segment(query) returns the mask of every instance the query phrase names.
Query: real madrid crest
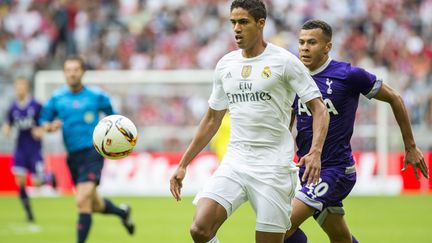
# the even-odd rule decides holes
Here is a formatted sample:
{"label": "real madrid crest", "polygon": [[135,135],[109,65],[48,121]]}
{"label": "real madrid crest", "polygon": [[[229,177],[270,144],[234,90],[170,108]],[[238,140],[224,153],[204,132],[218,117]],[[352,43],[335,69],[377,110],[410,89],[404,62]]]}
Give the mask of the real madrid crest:
{"label": "real madrid crest", "polygon": [[241,75],[243,79],[245,79],[249,77],[251,75],[252,65],[246,65],[242,67],[242,70]]}
{"label": "real madrid crest", "polygon": [[270,67],[266,66],[266,68],[265,66],[261,74],[262,78],[267,79],[271,76],[272,73],[271,72]]}

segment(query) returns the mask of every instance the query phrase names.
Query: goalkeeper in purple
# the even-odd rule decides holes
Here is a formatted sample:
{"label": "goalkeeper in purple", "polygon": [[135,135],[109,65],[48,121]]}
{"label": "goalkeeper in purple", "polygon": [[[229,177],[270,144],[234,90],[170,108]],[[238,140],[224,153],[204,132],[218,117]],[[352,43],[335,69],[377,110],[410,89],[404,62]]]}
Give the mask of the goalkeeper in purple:
{"label": "goalkeeper in purple", "polygon": [[[419,172],[428,179],[428,170],[422,154],[416,145],[409,121],[408,113],[400,95],[374,75],[361,68],[353,66],[349,63],[332,60],[328,55],[332,46],[332,29],[326,22],[318,20],[309,20],[303,25],[299,35],[299,57],[303,64],[307,67],[320,90],[330,115],[329,129],[321,155],[321,171],[319,183],[310,185],[302,181],[302,187],[297,193],[293,203],[293,211],[291,217],[292,226],[285,235],[285,243],[300,243],[307,242],[307,237],[299,227],[308,217],[313,216],[328,236],[331,243],[359,242],[352,236],[345,220],[342,200],[346,198],[354,186],[356,179],[356,175],[350,142],[353,131],[356,112],[360,95],[389,103],[391,107],[402,134],[405,150],[404,171],[410,163],[414,169],[415,175],[419,180]],[[312,116],[307,107],[297,98],[294,103],[294,112],[297,119],[297,134],[296,141],[298,149],[297,153],[300,158],[307,154],[312,140]],[[304,171],[304,166],[300,163],[300,179]]]}

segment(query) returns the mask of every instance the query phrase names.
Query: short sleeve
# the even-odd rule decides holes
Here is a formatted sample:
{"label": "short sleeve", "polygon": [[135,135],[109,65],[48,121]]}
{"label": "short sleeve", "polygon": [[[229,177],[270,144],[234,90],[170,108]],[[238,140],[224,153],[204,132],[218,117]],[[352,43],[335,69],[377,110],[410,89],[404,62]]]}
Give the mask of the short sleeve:
{"label": "short sleeve", "polygon": [[39,119],[39,124],[42,125],[48,122],[49,122],[53,121],[57,114],[57,112],[55,108],[55,97],[51,97],[42,108]]}
{"label": "short sleeve", "polygon": [[215,70],[214,76],[213,79],[213,87],[212,92],[208,101],[209,105],[209,107],[215,110],[223,110],[228,108],[229,101],[227,96],[223,88],[222,79],[221,80],[220,69],[218,68],[219,64]]}
{"label": "short sleeve", "polygon": [[379,91],[382,85],[382,80],[378,79],[375,75],[370,73],[363,69],[358,67],[351,67],[351,69],[348,75],[348,80],[350,80],[350,84],[353,91],[356,92],[360,93],[367,97],[369,99],[370,99],[376,96],[376,95]]}
{"label": "short sleeve", "polygon": [[105,92],[101,92],[100,97],[99,95],[99,99],[100,111],[101,111],[106,115],[111,115],[115,113],[109,96]]}
{"label": "short sleeve", "polygon": [[286,63],[285,70],[285,75],[288,79],[289,86],[291,86],[303,103],[305,103],[311,100],[322,96],[314,80],[313,80],[305,66],[296,58],[293,58],[291,62]]}

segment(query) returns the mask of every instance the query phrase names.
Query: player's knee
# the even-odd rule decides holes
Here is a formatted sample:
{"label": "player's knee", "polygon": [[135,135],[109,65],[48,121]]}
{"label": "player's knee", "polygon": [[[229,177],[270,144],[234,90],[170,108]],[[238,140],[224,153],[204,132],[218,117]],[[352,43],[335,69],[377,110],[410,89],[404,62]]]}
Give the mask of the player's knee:
{"label": "player's knee", "polygon": [[104,210],[105,206],[105,205],[98,200],[93,200],[92,205],[92,211],[95,212],[102,212]]}
{"label": "player's knee", "polygon": [[76,205],[79,209],[83,210],[87,210],[92,208],[92,204],[91,196],[84,194],[80,195],[77,195],[76,198]]}
{"label": "player's knee", "polygon": [[209,228],[193,223],[190,229],[190,233],[192,237],[195,242],[206,242],[211,240],[214,236],[215,232],[212,232]]}
{"label": "player's knee", "polygon": [[15,176],[15,180],[17,185],[20,187],[24,187],[26,183],[26,179],[25,177],[20,175],[21,176]]}

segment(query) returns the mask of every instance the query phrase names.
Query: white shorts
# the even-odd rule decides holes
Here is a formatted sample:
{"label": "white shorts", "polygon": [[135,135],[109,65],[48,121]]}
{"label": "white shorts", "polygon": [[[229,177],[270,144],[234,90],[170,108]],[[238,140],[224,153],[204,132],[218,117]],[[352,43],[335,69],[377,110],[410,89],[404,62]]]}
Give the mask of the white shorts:
{"label": "white shorts", "polygon": [[233,164],[234,161],[227,161],[225,156],[224,162],[219,167],[197,195],[194,200],[195,205],[201,197],[209,198],[214,200],[220,204],[226,209],[228,217],[242,204],[249,200],[256,215],[256,230],[262,232],[281,233],[285,233],[291,226],[290,218],[292,210],[292,200],[295,194],[295,190],[297,182],[297,170],[286,166],[266,166],[254,167],[243,164]]}

